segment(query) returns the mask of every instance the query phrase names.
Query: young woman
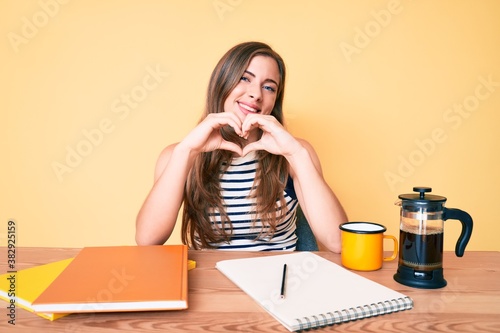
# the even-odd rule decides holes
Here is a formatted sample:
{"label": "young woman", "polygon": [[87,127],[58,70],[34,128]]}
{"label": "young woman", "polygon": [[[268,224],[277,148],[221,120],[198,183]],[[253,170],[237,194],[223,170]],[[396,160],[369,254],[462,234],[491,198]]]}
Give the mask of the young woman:
{"label": "young woman", "polygon": [[285,66],[281,57],[265,43],[249,42],[236,45],[223,56],[212,73],[208,88],[205,111],[199,123],[181,142],[167,146],[160,155],[155,169],[155,182],[138,215],[136,223],[136,242],[140,245],[162,244],[171,236],[179,211],[182,206],[182,241],[195,249],[212,248],[234,250],[294,250],[297,239],[295,232],[295,212],[299,203],[318,241],[329,250],[337,253],[341,250],[339,224],[347,220],[344,210],[323,177],[319,159],[312,146],[306,141],[293,136],[284,128],[283,103],[285,79]]}

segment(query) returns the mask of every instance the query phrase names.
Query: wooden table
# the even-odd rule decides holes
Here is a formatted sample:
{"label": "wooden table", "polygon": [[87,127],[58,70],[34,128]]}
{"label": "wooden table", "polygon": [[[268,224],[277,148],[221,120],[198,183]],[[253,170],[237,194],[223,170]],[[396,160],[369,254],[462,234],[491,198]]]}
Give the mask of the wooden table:
{"label": "wooden table", "polygon": [[[189,309],[181,311],[87,314],[73,314],[51,322],[19,308],[16,314],[16,326],[7,324],[6,302],[1,301],[0,332],[62,332],[67,333],[98,332],[195,332],[199,331],[218,332],[288,332],[284,327],[218,271],[214,267],[218,260],[276,254],[272,253],[205,251],[190,251],[189,258],[197,261],[197,268],[189,272]],[[453,252],[445,252],[444,257],[444,273],[449,285],[444,288],[435,290],[416,289],[404,286],[394,281],[392,277],[397,268],[397,261],[386,262],[380,271],[358,273],[372,280],[410,296],[414,301],[414,308],[410,310],[323,328],[314,332],[444,332],[500,332],[500,252],[466,252],[463,258],[456,258]],[[17,248],[17,270],[73,257],[78,253],[79,249],[25,248]],[[340,263],[340,255],[327,252],[317,252],[322,256],[336,263]],[[6,272],[6,262],[2,258],[0,268],[0,273]],[[1,248],[0,257],[6,259],[6,248]]]}

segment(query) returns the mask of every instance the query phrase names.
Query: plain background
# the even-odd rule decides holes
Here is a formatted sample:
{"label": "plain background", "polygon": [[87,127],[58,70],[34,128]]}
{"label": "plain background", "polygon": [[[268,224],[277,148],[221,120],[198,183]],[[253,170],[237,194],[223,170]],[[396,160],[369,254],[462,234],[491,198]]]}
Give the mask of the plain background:
{"label": "plain background", "polygon": [[[500,167],[500,26],[498,1],[449,0],[443,1],[290,1],[232,0],[166,1],[154,0],[86,1],[51,0],[29,1],[5,0],[0,3],[0,93],[0,244],[6,244],[8,220],[16,221],[18,246],[72,247],[134,244],[135,217],[152,184],[155,161],[163,147],[182,139],[197,122],[202,111],[209,76],[219,58],[234,44],[251,40],[267,42],[284,57],[288,70],[285,104],[287,126],[294,135],[308,139],[314,145],[322,161],[325,177],[344,205],[351,221],[373,221],[386,225],[389,233],[399,236],[398,194],[411,193],[413,186],[430,186],[434,193],[449,198],[445,206],[470,212],[476,225],[468,250],[498,250]],[[446,221],[445,226],[445,249],[452,250],[461,228],[459,221]],[[168,243],[180,243],[179,227]]]}

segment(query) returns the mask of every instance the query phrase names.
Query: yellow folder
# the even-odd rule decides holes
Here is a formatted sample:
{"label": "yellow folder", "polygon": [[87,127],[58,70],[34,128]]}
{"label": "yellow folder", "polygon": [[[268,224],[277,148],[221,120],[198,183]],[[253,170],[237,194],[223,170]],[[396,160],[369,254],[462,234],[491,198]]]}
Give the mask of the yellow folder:
{"label": "yellow folder", "polygon": [[[73,258],[63,260],[22,270],[20,270],[15,273],[7,273],[0,276],[0,298],[10,303],[14,298],[16,306],[24,309],[33,312],[32,303],[53,281],[69,264]],[[35,313],[38,315],[52,321],[67,315],[67,313]]]}

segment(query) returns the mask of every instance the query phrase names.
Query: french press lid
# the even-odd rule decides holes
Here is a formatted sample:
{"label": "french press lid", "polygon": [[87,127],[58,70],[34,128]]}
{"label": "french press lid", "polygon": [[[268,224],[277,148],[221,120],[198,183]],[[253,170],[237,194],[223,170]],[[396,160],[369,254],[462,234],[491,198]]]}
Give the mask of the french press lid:
{"label": "french press lid", "polygon": [[428,187],[413,187],[413,191],[419,193],[402,194],[398,196],[400,199],[414,202],[418,204],[433,203],[444,203],[448,198],[439,195],[425,194],[432,191],[432,188]]}

